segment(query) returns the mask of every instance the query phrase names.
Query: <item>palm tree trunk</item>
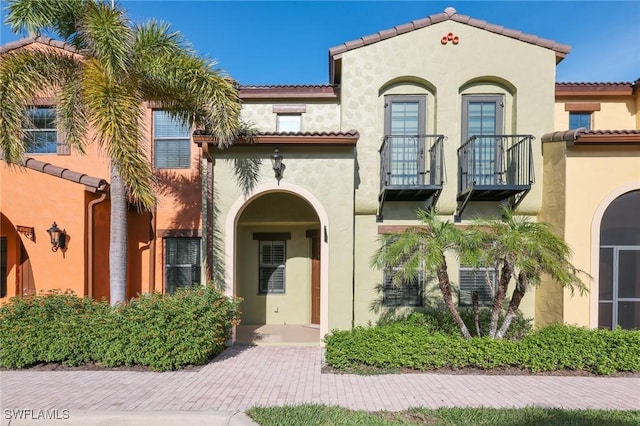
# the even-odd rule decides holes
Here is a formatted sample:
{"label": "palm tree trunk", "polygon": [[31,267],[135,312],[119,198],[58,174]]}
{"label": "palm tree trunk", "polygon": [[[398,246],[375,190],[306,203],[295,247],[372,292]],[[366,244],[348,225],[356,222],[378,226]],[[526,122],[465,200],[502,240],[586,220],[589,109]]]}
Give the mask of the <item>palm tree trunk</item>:
{"label": "palm tree trunk", "polygon": [[110,305],[115,305],[126,300],[127,264],[127,203],[126,192],[122,178],[121,178],[115,165],[111,166],[111,183],[110,187],[111,203],[109,267],[110,273]]}
{"label": "palm tree trunk", "polygon": [[448,275],[446,262],[443,256],[441,265],[437,272],[438,282],[444,300],[454,320],[458,326],[462,334],[465,339],[470,339],[471,337],[467,327],[458,312],[453,301],[449,277]]}
{"label": "palm tree trunk", "polygon": [[511,265],[508,260],[505,259],[500,275],[497,291],[493,302],[489,332],[489,336],[494,339],[496,336],[498,325],[498,321],[506,295],[509,282],[512,276],[512,270]]}
{"label": "palm tree trunk", "polygon": [[479,338],[481,335],[481,331],[479,315],[479,296],[477,290],[474,290],[472,294],[473,311],[475,330],[476,328],[476,334]]}
{"label": "palm tree trunk", "polygon": [[506,333],[512,321],[515,316],[520,304],[522,299],[525,294],[527,285],[525,273],[520,272],[517,278],[516,285],[513,292],[505,318],[503,322],[499,331],[497,332],[496,337],[498,339],[502,339]]}

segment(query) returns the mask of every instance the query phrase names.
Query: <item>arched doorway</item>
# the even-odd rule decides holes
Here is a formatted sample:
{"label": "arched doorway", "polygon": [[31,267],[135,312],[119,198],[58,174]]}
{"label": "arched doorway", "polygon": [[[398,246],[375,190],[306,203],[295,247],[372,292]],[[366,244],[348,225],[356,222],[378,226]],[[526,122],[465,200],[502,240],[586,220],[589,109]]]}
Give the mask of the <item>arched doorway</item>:
{"label": "arched doorway", "polygon": [[640,222],[637,217],[640,210],[640,190],[632,190],[617,197],[606,207],[600,224],[599,247],[598,298],[598,328],[611,328],[619,326],[625,329],[640,328]]}
{"label": "arched doorway", "polygon": [[311,205],[297,195],[285,192],[269,192],[252,199],[246,206],[238,218],[236,229],[236,295],[243,298],[242,319],[243,324],[310,324],[319,321],[319,306],[320,293],[313,291],[314,244],[317,248],[318,239],[313,237],[319,234],[320,223],[318,216]]}
{"label": "arched doorway", "polygon": [[4,214],[0,214],[0,297],[4,298],[19,295],[31,295],[36,293],[36,288],[30,258],[28,252],[16,230],[15,226]]}

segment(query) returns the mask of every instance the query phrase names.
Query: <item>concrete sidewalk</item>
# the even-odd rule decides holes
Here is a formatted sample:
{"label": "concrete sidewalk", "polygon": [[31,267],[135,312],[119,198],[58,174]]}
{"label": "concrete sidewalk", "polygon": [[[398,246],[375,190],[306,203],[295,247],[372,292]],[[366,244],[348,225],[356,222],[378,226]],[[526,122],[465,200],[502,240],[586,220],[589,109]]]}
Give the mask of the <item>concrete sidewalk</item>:
{"label": "concrete sidewalk", "polygon": [[[640,409],[640,377],[497,376],[485,375],[451,375],[427,373],[366,376],[321,373],[322,349],[318,347],[251,346],[234,346],[207,365],[196,369],[162,373],[129,371],[41,371],[29,370],[0,372],[0,394],[2,424],[21,425],[133,425],[252,424],[243,412],[249,407],[307,403],[321,403],[371,411],[382,410],[396,411],[412,407],[524,407],[529,406],[583,409]],[[57,410],[58,414],[66,410],[68,419],[52,420],[34,420],[20,424],[13,410]]]}

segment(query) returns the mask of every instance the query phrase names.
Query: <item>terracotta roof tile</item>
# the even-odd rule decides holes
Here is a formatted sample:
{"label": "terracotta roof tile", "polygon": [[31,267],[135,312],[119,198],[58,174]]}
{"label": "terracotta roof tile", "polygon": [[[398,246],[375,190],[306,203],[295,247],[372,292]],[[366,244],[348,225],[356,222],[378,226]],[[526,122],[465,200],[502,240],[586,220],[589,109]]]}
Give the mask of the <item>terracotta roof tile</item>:
{"label": "terracotta roof tile", "polygon": [[[571,50],[570,46],[519,31],[507,28],[500,25],[490,24],[485,21],[458,14],[454,8],[448,7],[444,12],[436,14],[405,24],[399,25],[391,29],[383,30],[375,34],[362,37],[356,40],[349,41],[329,49],[329,54],[332,61],[335,61],[341,53],[375,43],[382,40],[447,20],[451,20],[525,42],[554,50],[558,61],[562,59]],[[334,81],[335,76],[331,74],[331,80]],[[336,69],[333,65],[329,69]]]}
{"label": "terracotta roof tile", "polygon": [[21,48],[34,43],[38,43],[48,45],[53,47],[62,49],[74,53],[80,53],[77,49],[71,45],[65,42],[47,37],[41,36],[35,37],[29,37],[14,41],[6,44],[0,47],[0,54],[4,53]]}
{"label": "terracotta roof tile", "polygon": [[271,132],[267,131],[263,132],[259,132],[255,135],[260,136],[293,136],[291,135],[300,136],[327,137],[359,137],[359,132],[353,129],[346,131],[326,131],[304,132]]}
{"label": "terracotta roof tile", "polygon": [[84,185],[93,191],[107,191],[109,186],[106,180],[81,173],[73,171],[69,169],[53,165],[53,164],[37,160],[27,156],[23,161],[23,166],[29,169],[67,180]]}
{"label": "terracotta roof tile", "polygon": [[543,143],[554,142],[565,142],[569,145],[580,145],[584,146],[593,145],[635,145],[640,144],[640,130],[632,129],[610,130],[587,130],[584,128],[578,128],[580,129],[553,132],[543,135],[541,139]]}

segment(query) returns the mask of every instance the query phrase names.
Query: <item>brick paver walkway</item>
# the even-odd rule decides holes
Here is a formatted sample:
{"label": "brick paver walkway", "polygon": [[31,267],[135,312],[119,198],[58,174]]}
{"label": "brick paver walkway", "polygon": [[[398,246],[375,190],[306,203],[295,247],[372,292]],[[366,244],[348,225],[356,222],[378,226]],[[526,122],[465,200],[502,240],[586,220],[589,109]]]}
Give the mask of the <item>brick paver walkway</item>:
{"label": "brick paver walkway", "polygon": [[193,410],[242,411],[254,405],[266,406],[310,402],[341,405],[349,408],[369,410],[397,410],[419,406],[435,408],[446,406],[523,407],[528,406],[612,409],[640,409],[640,378],[632,377],[490,376],[483,375],[397,374],[370,376],[321,373],[322,349],[315,347],[246,347],[236,346],[229,349],[214,361],[198,370],[160,373],[125,371],[1,371],[0,395],[2,408],[64,409],[75,410]]}

